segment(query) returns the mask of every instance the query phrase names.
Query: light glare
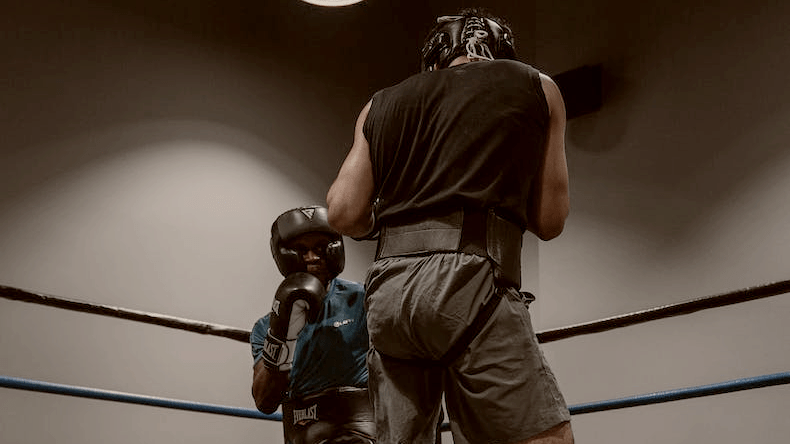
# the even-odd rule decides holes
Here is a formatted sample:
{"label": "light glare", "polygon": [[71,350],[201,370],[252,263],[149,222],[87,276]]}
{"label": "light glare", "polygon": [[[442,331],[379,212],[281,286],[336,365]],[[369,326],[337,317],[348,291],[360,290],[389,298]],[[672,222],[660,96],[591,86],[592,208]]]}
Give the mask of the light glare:
{"label": "light glare", "polygon": [[307,3],[322,6],[334,7],[341,6],[345,6],[361,2],[362,0],[301,0]]}

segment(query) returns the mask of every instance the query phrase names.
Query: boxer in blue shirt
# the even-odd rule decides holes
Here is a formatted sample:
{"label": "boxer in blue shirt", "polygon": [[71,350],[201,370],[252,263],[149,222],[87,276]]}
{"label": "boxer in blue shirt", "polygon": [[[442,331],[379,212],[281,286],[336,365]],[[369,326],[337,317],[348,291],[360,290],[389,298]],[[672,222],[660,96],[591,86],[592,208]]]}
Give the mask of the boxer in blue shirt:
{"label": "boxer in blue shirt", "polygon": [[336,277],[344,268],[345,256],[342,236],[329,226],[325,208],[315,206],[292,209],[279,216],[272,225],[271,250],[278,268],[285,278],[276,291],[271,312],[256,322],[250,336],[254,367],[252,392],[257,408],[264,413],[273,413],[282,403],[284,436],[286,444],[329,444],[336,443],[375,444],[375,426],[372,407],[367,393],[368,373],[366,367],[368,342],[363,285]]}

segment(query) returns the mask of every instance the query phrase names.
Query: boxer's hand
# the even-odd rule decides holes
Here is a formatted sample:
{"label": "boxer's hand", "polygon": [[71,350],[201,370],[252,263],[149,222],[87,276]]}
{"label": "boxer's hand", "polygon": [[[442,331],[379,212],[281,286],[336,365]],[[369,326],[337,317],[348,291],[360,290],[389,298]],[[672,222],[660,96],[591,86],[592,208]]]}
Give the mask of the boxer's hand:
{"label": "boxer's hand", "polygon": [[299,334],[307,322],[314,322],[318,316],[326,290],[318,278],[306,272],[297,272],[286,277],[276,291],[270,316],[270,327],[263,348],[263,361],[267,366],[284,371],[290,370],[293,361],[296,342]]}

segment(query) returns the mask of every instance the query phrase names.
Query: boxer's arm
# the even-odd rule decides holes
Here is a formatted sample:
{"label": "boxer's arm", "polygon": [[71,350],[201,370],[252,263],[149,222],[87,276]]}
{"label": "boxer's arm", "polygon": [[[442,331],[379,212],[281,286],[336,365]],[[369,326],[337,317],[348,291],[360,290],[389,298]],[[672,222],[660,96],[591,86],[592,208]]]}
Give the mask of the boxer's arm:
{"label": "boxer's arm", "polygon": [[569,212],[569,197],[568,174],[565,152],[565,131],[566,123],[565,106],[561,93],[553,80],[541,73],[541,81],[549,109],[549,125],[542,162],[532,188],[528,204],[530,209],[530,220],[527,229],[543,240],[549,240],[558,236],[564,230],[564,224]]}
{"label": "boxer's arm", "polygon": [[265,365],[263,360],[259,360],[253,367],[253,374],[252,393],[257,409],[266,414],[271,414],[276,410],[284,398],[289,382],[289,373],[275,369]]}
{"label": "boxer's arm", "polygon": [[322,300],[325,295],[326,289],[318,278],[306,272],[299,272],[291,274],[285,278],[276,291],[270,315],[270,325],[262,347],[262,360],[266,366],[284,371],[289,371],[293,361],[298,336],[308,320],[314,321],[321,309]]}
{"label": "boxer's arm", "polygon": [[363,127],[372,102],[368,102],[361,112],[356,123],[353,144],[336,177],[327,194],[328,221],[332,227],[342,234],[357,238],[363,237],[371,232],[374,226],[373,207],[372,203],[374,194],[373,170],[370,157],[369,144],[363,132]]}
{"label": "boxer's arm", "polygon": [[253,354],[257,361],[253,368],[252,394],[257,408],[262,412],[267,414],[275,411],[285,396],[289,383],[289,377],[297,340],[300,332],[308,321],[313,322],[320,310],[326,290],[321,282],[310,273],[298,272],[287,276],[279,286],[275,294],[272,310],[269,314],[269,324],[266,332],[261,331],[266,325],[264,321],[258,321],[250,334]]}
{"label": "boxer's arm", "polygon": [[252,355],[255,360],[253,368],[253,374],[251,392],[257,408],[262,412],[268,414],[274,412],[282,401],[286,393],[289,383],[289,373],[266,365],[262,357],[262,351],[267,333],[268,329],[268,323],[264,317],[256,322],[251,332],[251,341]]}

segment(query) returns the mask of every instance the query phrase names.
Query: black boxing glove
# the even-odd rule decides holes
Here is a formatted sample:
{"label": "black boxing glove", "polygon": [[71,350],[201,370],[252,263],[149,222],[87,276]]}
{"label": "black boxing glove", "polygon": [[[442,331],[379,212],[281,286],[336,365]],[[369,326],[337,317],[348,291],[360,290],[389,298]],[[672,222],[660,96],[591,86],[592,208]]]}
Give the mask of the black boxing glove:
{"label": "black boxing glove", "polygon": [[295,345],[299,334],[307,322],[315,322],[321,307],[326,290],[320,280],[311,274],[304,272],[298,272],[289,275],[285,278],[276,291],[270,315],[270,327],[263,345],[263,360],[265,365],[283,371],[290,371],[293,362]]}

